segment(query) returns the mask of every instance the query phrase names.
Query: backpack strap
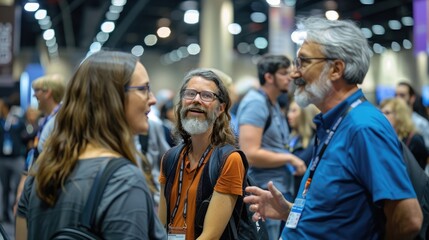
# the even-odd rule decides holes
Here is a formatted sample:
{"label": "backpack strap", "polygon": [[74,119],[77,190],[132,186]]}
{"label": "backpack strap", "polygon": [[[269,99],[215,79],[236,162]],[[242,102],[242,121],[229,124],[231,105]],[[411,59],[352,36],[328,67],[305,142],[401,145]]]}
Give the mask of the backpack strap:
{"label": "backpack strap", "polygon": [[[164,195],[166,199],[169,199],[170,197],[173,184],[176,173],[177,165],[179,161],[180,154],[184,148],[186,144],[182,143],[181,144],[171,148],[164,155],[162,159],[162,171],[167,180],[164,189]],[[170,210],[169,205],[168,203],[166,207],[167,213],[167,226],[170,216]]]}
{"label": "backpack strap", "polygon": [[[246,185],[247,177],[248,163],[245,154],[234,146],[229,144],[227,144],[219,147],[215,147],[206,166],[203,171],[204,171],[199,183],[196,200],[196,207],[197,211],[199,210],[202,202],[203,201],[210,198],[213,193],[215,186],[222,170],[225,164],[226,160],[233,152],[237,152],[240,154],[243,164],[245,168],[245,172],[243,182],[243,192]],[[238,239],[237,227],[240,217],[243,204],[242,197],[239,197],[236,204],[234,208],[233,214],[226,229],[230,228],[232,236],[227,237],[234,237],[231,239]],[[196,226],[198,226],[197,222],[195,225],[195,236],[199,236],[203,230]],[[197,213],[200,215],[205,216],[205,213]],[[205,212],[207,209],[204,209]]]}
{"label": "backpack strap", "polygon": [[101,167],[96,176],[92,185],[92,187],[85,205],[80,218],[80,225],[86,228],[98,231],[98,227],[95,219],[96,217],[96,211],[100,203],[103,194],[107,184],[114,172],[123,166],[130,163],[130,161],[124,158],[111,158],[107,164]]}
{"label": "backpack strap", "polygon": [[266,93],[261,89],[259,89],[258,92],[264,96],[266,101],[267,108],[269,112],[269,114],[265,123],[265,124],[263,131],[263,135],[265,132],[269,127],[271,123],[272,119],[272,104]]}

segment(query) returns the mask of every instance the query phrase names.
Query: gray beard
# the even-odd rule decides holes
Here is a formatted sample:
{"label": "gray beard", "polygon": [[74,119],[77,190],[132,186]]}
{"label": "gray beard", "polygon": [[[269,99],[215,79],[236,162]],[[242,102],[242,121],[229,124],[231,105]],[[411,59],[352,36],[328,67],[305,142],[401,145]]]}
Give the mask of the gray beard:
{"label": "gray beard", "polygon": [[206,120],[201,120],[193,118],[191,119],[182,119],[182,125],[184,129],[188,134],[193,135],[205,133],[208,129],[209,127],[209,122]]}
{"label": "gray beard", "polygon": [[326,75],[329,69],[329,66],[325,66],[323,70],[319,79],[315,83],[307,84],[303,87],[305,88],[301,90],[297,87],[294,93],[294,99],[297,104],[302,108],[306,107],[312,103],[316,105],[322,101],[328,94],[332,87],[332,83],[329,80]]}

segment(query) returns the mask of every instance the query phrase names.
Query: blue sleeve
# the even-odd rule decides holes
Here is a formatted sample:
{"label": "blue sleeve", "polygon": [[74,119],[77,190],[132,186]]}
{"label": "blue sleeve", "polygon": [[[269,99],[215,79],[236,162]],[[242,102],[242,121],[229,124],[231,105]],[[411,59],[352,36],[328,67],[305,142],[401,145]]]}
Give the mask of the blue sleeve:
{"label": "blue sleeve", "polygon": [[397,137],[385,129],[378,129],[364,128],[357,130],[351,139],[351,143],[356,146],[350,148],[349,153],[351,158],[354,159],[351,171],[354,173],[371,195],[374,203],[387,199],[392,200],[397,200],[411,198],[415,198],[416,196],[409,178],[406,171],[406,167],[402,159]]}
{"label": "blue sleeve", "polygon": [[244,101],[240,104],[238,113],[237,118],[238,126],[244,125],[247,124],[262,128],[264,128],[267,118],[269,114],[269,110],[267,109],[267,105],[265,101],[260,101],[257,99],[253,99],[255,100],[248,101]]}

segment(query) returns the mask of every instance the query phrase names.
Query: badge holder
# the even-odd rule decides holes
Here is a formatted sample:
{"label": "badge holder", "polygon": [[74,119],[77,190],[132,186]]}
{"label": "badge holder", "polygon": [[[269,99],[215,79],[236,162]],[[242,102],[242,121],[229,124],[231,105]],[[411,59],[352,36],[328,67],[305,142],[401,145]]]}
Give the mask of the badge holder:
{"label": "badge holder", "polygon": [[185,225],[182,227],[175,227],[171,226],[171,224],[168,225],[168,240],[185,240],[186,238],[186,233],[187,227],[185,222]]}
{"label": "badge holder", "polygon": [[285,226],[292,229],[296,229],[298,223],[303,210],[305,205],[305,199],[303,198],[297,198],[294,203],[291,210],[287,220]]}

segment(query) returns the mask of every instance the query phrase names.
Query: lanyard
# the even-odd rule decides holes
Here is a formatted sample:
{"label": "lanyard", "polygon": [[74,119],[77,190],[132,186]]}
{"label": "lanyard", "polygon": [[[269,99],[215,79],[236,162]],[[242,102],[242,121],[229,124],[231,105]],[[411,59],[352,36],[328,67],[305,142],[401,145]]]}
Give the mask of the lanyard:
{"label": "lanyard", "polygon": [[36,136],[34,140],[34,144],[35,148],[37,148],[38,142],[40,138],[41,132],[42,132],[44,127],[49,120],[58,112],[61,106],[61,103],[54,108],[52,113],[46,117],[44,119],[42,123],[39,127],[39,129]]}
{"label": "lanyard", "polygon": [[[284,123],[283,118],[284,117],[280,114],[279,118],[280,118],[278,122],[277,120],[277,126],[281,136],[282,141],[282,145],[287,145],[287,140],[285,136],[284,131],[281,130],[283,129],[287,129],[288,127],[281,123]],[[258,92],[262,94],[266,99],[267,104],[266,104],[268,108],[269,114],[271,118],[271,122],[272,122],[274,118],[272,108],[276,108],[274,104],[273,105],[268,96],[262,89],[258,89]]]}
{"label": "lanyard", "polygon": [[[174,210],[173,208],[172,214],[170,219],[170,223],[172,223],[176,214],[178,209],[182,191],[183,183],[183,178],[185,161],[185,157],[187,156],[189,152],[189,148],[187,148],[186,152],[183,156],[180,167],[179,175],[178,192],[178,196],[176,200]],[[188,201],[188,194],[190,187],[192,184],[197,174],[207,155],[211,148],[211,145],[209,145],[201,157],[196,168],[191,182],[188,187],[186,192],[186,196],[184,205],[183,216],[186,222],[187,207]]]}
{"label": "lanyard", "polygon": [[313,152],[313,159],[311,164],[309,176],[305,184],[305,187],[302,193],[302,196],[304,199],[308,191],[314,175],[315,171],[318,166],[321,159],[328,145],[332,139],[338,127],[343,120],[350,111],[365,101],[366,101],[366,99],[363,95],[362,97],[353,102],[341,115],[329,131],[328,136],[324,142],[324,144],[321,149],[318,155],[316,155],[317,148],[317,136],[316,134],[315,141],[315,146]]}

